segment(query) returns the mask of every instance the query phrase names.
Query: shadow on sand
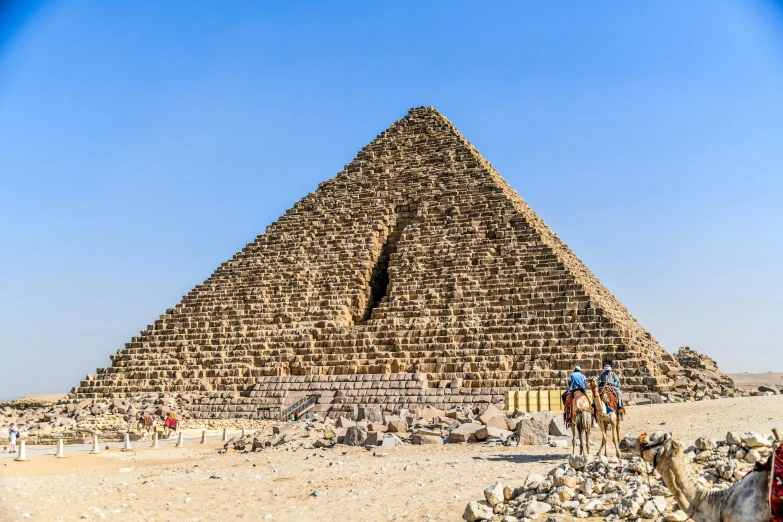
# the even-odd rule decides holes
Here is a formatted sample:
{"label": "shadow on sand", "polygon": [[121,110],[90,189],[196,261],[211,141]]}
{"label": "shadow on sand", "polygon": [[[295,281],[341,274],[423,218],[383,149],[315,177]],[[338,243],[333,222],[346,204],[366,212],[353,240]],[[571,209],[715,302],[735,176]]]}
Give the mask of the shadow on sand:
{"label": "shadow on sand", "polygon": [[478,460],[485,460],[497,462],[506,462],[518,464],[529,463],[554,463],[561,462],[567,459],[570,453],[551,453],[547,454],[523,454],[511,455],[505,454],[492,455],[485,457],[474,456],[473,459]]}

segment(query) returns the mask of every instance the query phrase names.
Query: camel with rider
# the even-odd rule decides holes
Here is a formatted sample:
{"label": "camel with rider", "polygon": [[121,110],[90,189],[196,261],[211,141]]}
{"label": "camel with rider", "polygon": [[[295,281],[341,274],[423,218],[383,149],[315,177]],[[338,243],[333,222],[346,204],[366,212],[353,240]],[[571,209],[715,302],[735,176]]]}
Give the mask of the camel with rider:
{"label": "camel with rider", "polygon": [[[608,457],[607,428],[610,430],[612,441],[614,445],[617,457],[621,456],[618,445],[620,438],[620,417],[617,408],[617,399],[612,396],[613,391],[610,387],[606,386],[599,391],[597,381],[594,377],[587,380],[592,393],[595,417],[603,439],[596,455],[600,455],[603,449],[604,455]],[[614,403],[614,410],[607,405]]]}
{"label": "camel with rider", "polygon": [[569,376],[569,388],[563,396],[563,401],[566,406],[565,411],[564,420],[570,425],[572,433],[572,454],[575,453],[577,435],[579,439],[580,449],[580,454],[589,453],[589,434],[591,426],[592,415],[590,402],[586,394],[585,379],[580,366],[576,366],[573,373]]}

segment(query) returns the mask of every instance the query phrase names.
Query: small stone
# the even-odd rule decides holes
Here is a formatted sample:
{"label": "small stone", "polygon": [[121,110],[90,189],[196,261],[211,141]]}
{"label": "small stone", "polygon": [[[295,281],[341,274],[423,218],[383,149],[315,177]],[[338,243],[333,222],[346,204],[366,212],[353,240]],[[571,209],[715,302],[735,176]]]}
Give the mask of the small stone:
{"label": "small stone", "polygon": [[504,502],[505,498],[504,499],[503,487],[501,483],[496,481],[484,490],[484,495],[487,502],[493,507]]}
{"label": "small stone", "polygon": [[602,502],[598,499],[593,499],[584,506],[583,505],[582,509],[588,512],[603,511],[605,508]]}
{"label": "small stone", "polygon": [[751,464],[753,464],[761,460],[761,456],[758,450],[754,449],[750,449],[747,453],[744,458],[745,462],[747,462]]}
{"label": "small stone", "polygon": [[588,454],[584,455],[571,455],[569,458],[569,464],[573,469],[580,470],[584,469],[587,464],[593,460],[592,456]]}
{"label": "small stone", "polygon": [[696,448],[702,451],[707,451],[716,449],[716,445],[714,440],[708,437],[700,437],[696,439],[695,444]]}
{"label": "small stone", "polygon": [[552,507],[550,504],[534,500],[525,507],[524,512],[524,516],[533,519],[537,518],[540,515],[551,511]]}
{"label": "small stone", "polygon": [[769,440],[761,435],[753,433],[745,437],[743,441],[746,446],[750,448],[768,447],[772,445]]}
{"label": "small stone", "polygon": [[463,515],[463,520],[470,522],[472,522],[490,519],[493,517],[494,513],[492,506],[486,501],[471,501],[467,506]]}

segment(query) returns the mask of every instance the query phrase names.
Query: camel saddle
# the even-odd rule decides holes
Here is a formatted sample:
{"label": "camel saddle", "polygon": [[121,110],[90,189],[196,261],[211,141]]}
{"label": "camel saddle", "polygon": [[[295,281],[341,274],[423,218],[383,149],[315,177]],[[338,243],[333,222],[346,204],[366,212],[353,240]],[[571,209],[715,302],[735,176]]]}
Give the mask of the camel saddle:
{"label": "camel saddle", "polygon": [[577,388],[572,391],[567,393],[565,398],[564,407],[563,420],[566,428],[571,428],[572,409],[572,405],[575,401],[577,399],[582,396],[587,396],[586,391],[579,388]]}
{"label": "camel saddle", "polygon": [[617,412],[621,419],[625,412],[625,408],[618,408],[619,400],[616,389],[611,386],[604,386],[600,393],[600,397],[607,409],[606,413],[608,414],[613,411]]}
{"label": "camel saddle", "polygon": [[771,522],[783,522],[783,445],[779,445],[769,460],[769,465],[771,466],[770,477],[770,507],[771,511],[770,518]]}

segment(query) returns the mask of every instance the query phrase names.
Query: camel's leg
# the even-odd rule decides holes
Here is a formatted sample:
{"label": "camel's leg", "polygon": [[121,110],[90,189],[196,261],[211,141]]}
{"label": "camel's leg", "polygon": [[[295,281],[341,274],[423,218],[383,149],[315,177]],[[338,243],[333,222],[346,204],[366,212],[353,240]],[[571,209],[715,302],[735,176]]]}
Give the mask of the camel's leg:
{"label": "camel's leg", "polygon": [[601,439],[601,444],[596,454],[598,456],[600,456],[602,450],[605,450],[606,442],[607,444],[605,430],[606,426],[604,420],[598,420],[598,427],[601,433],[602,441]]}
{"label": "camel's leg", "polygon": [[613,441],[615,446],[616,454],[620,458],[620,452],[618,444],[620,437],[620,424],[619,415],[615,417],[615,421],[612,426],[613,430]]}
{"label": "camel's leg", "polygon": [[573,456],[575,452],[576,440],[577,432],[576,427],[576,423],[572,420],[571,426],[572,432],[572,454]]}
{"label": "camel's leg", "polygon": [[585,451],[584,453],[589,455],[590,439],[590,425],[592,421],[590,414],[586,414],[587,420],[584,428],[585,443],[584,445]]}

